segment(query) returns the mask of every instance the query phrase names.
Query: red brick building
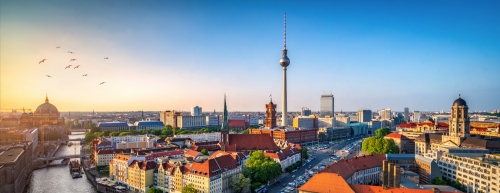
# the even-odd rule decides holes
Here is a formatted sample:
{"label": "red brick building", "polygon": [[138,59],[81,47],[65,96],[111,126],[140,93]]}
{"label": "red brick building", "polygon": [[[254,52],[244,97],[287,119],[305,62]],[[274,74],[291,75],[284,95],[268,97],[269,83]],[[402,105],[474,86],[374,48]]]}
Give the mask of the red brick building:
{"label": "red brick building", "polygon": [[289,128],[285,129],[277,129],[279,128],[273,129],[264,128],[262,129],[249,129],[249,134],[265,134],[270,135],[273,139],[277,139],[284,140],[290,143],[303,143],[307,142],[316,141],[318,140],[318,129],[312,129],[302,130]]}

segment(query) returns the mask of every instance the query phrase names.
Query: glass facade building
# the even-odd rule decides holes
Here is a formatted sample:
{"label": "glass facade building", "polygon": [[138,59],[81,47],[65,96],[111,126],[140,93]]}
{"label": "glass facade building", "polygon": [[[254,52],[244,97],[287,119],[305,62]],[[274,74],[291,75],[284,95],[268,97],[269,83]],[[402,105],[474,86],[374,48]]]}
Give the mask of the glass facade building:
{"label": "glass facade building", "polygon": [[331,95],[321,95],[320,104],[320,113],[322,117],[331,116],[329,117],[334,117],[334,99],[333,95],[329,94]]}

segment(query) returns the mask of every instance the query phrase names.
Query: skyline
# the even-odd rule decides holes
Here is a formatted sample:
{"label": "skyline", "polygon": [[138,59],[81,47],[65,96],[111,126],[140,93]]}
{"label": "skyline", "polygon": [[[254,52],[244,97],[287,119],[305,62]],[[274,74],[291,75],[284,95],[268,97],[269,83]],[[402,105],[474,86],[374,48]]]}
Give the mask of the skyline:
{"label": "skyline", "polygon": [[[265,111],[265,104],[269,102],[269,95],[273,94],[273,101],[281,110],[281,67],[279,63],[283,46],[283,13],[287,12],[287,50],[294,63],[288,69],[288,112],[298,112],[302,106],[315,111],[319,111],[320,95],[332,93],[335,97],[335,111],[355,111],[359,109],[389,109],[402,112],[404,107],[422,111],[448,111],[459,93],[466,100],[471,111],[498,110],[500,103],[496,97],[500,92],[500,84],[494,80],[500,70],[500,39],[497,35],[500,31],[500,14],[495,9],[500,3],[489,0],[480,5],[464,2],[408,2],[384,1],[388,4],[371,2],[286,2],[282,1],[241,3],[225,1],[158,2],[143,4],[134,1],[106,2],[95,1],[83,2],[37,1],[29,3],[1,0],[0,23],[0,72],[1,78],[0,109],[4,111],[13,108],[34,108],[43,103],[47,92],[50,102],[62,111],[128,111],[137,109],[152,110],[187,110],[197,105],[208,111],[222,111],[223,94],[227,93],[228,111]],[[70,64],[81,65],[79,69],[63,69]],[[41,59],[47,59],[44,63],[38,64]],[[77,61],[69,62],[74,57]]]}

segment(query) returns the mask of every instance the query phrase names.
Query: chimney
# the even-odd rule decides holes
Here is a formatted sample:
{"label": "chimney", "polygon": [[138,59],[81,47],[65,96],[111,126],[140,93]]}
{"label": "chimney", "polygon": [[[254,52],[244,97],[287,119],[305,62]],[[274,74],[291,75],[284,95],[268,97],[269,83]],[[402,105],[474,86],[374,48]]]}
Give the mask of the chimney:
{"label": "chimney", "polygon": [[400,187],[401,177],[400,178],[401,168],[399,167],[394,165],[393,168],[394,166],[393,175],[392,173],[394,181],[393,183],[394,185],[393,187],[399,188]]}
{"label": "chimney", "polygon": [[388,163],[390,163],[386,160],[383,160],[382,171],[382,178],[381,180],[383,185],[386,186],[388,183]]}
{"label": "chimney", "polygon": [[384,183],[389,187],[394,187],[394,177],[393,175],[394,171],[395,167],[394,169],[394,165],[393,163],[389,163],[388,166],[388,170],[387,172],[388,176],[387,183]]}
{"label": "chimney", "polygon": [[434,193],[440,193],[440,190],[437,188],[432,188],[433,192]]}

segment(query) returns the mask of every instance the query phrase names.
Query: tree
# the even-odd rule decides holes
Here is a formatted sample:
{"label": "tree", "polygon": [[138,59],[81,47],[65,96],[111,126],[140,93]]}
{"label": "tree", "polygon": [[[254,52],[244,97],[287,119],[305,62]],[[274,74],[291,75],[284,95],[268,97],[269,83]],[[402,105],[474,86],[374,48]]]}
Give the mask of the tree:
{"label": "tree", "polygon": [[110,131],[109,130],[105,130],[104,132],[103,130],[103,136],[110,136]]}
{"label": "tree", "polygon": [[259,182],[255,182],[251,184],[251,189],[254,190],[258,188],[263,184]]}
{"label": "tree", "polygon": [[388,128],[379,128],[381,129],[377,129],[376,132],[375,130],[376,136],[381,137],[383,137],[389,134],[390,133],[390,129]]}
{"label": "tree", "polygon": [[111,136],[120,136],[118,135],[122,132],[118,131],[113,131],[115,132],[112,132],[108,135]]}
{"label": "tree", "polygon": [[443,179],[438,177],[439,178],[435,178],[432,183],[432,184],[437,185],[448,185],[448,183],[444,180]]}
{"label": "tree", "polygon": [[162,193],[163,191],[162,190],[158,188],[153,187],[148,189],[148,193]]}
{"label": "tree", "polygon": [[300,150],[302,159],[308,159],[309,156],[308,155],[307,150],[308,152],[307,148],[303,148]]}
{"label": "tree", "polygon": [[119,135],[119,136],[132,135],[134,134],[130,132],[121,132]]}
{"label": "tree", "polygon": [[194,185],[192,183],[188,184],[189,185],[183,187],[182,192],[183,193],[197,193],[198,191],[195,187],[194,189]]}
{"label": "tree", "polygon": [[96,138],[94,133],[90,132],[88,133],[86,133],[84,139],[85,142],[87,143],[91,142],[94,138]]}
{"label": "tree", "polygon": [[362,151],[372,154],[384,154],[399,153],[399,148],[395,143],[393,139],[386,139],[383,137],[389,133],[389,129],[387,128],[376,129],[376,136],[369,137],[364,139],[362,145]]}
{"label": "tree", "polygon": [[207,149],[203,149],[202,148],[201,153],[208,156],[209,154],[209,153]]}
{"label": "tree", "polygon": [[265,156],[263,152],[259,150],[260,151],[255,151],[251,153],[250,159],[246,162],[246,167],[243,171],[244,175],[252,180],[252,182],[257,182],[266,183],[271,180],[280,175],[282,170],[281,165],[269,157]]}
{"label": "tree", "polygon": [[241,134],[249,134],[249,129],[246,129],[242,131]]}
{"label": "tree", "polygon": [[236,193],[244,193],[249,192],[249,190],[251,183],[251,179],[249,178],[247,178],[241,173],[236,176],[231,177],[230,182],[229,181],[232,191]]}

